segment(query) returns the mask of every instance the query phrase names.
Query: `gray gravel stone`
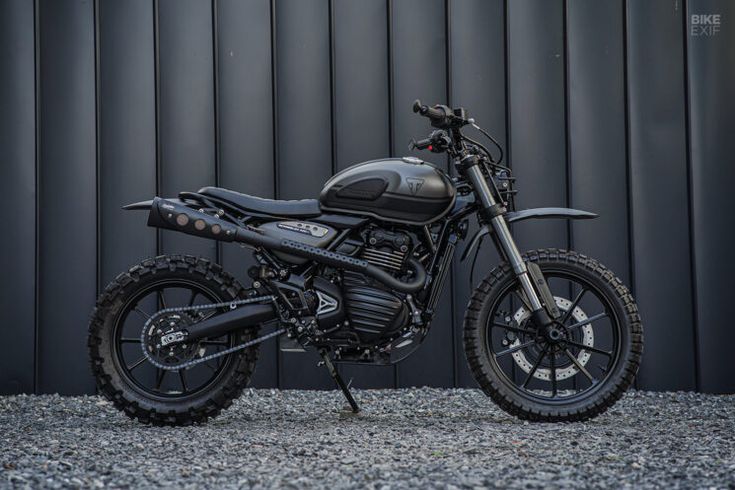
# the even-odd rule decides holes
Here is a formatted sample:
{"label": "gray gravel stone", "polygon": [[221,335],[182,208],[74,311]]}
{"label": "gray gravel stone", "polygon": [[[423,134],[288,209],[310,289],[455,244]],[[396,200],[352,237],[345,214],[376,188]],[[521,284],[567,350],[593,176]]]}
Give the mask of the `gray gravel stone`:
{"label": "gray gravel stone", "polygon": [[141,425],[118,413],[109,403],[97,397],[23,396],[0,397],[0,487],[96,488],[160,486],[182,488],[220,487],[351,488],[582,488],[601,487],[632,488],[735,488],[735,396],[718,396],[687,393],[630,393],[606,414],[589,422],[570,424],[528,424],[506,415],[478,390],[411,389],[407,390],[354,391],[364,413],[353,415],[342,411],[343,401],[339,392],[249,390],[226,412],[206,425],[183,428],[158,428]]}

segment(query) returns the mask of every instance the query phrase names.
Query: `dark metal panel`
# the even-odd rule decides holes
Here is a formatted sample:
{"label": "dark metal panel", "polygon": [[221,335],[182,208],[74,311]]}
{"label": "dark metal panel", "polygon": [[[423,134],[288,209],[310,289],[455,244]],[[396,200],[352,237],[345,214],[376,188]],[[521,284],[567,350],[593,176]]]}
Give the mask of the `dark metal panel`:
{"label": "dark metal panel", "polygon": [[[567,206],[567,176],[566,171],[564,6],[562,1],[518,0],[507,3],[509,111],[511,165],[517,180],[518,195],[515,203],[519,209],[548,206]],[[568,247],[567,224],[559,220],[533,221],[514,225],[514,233],[521,250],[543,247]]]}
{"label": "dark metal panel", "polygon": [[[450,0],[450,34],[449,43],[451,66],[451,82],[450,101],[453,106],[464,106],[480,125],[506,147],[505,107],[505,45],[504,2],[500,0],[478,0],[464,1]],[[455,384],[459,386],[476,386],[466,362],[462,338],[464,311],[475,285],[499,262],[499,258],[490,240],[486,241],[480,252],[474,272],[474,284],[470,284],[470,259],[462,264],[455,260],[454,308],[455,328],[454,356],[456,377]],[[470,220],[469,237],[477,230],[476,220]],[[473,137],[479,136],[470,128],[465,132]],[[460,254],[464,249],[464,244],[459,249]]]}
{"label": "dark metal panel", "polygon": [[[220,160],[219,186],[272,199],[274,177],[271,51],[270,1],[266,0],[217,0],[217,39],[218,69],[216,76],[218,103],[219,134],[218,149]],[[256,372],[250,385],[256,387],[277,387],[277,343],[273,340],[261,345]],[[246,286],[253,281],[246,276],[247,268],[254,264],[250,250],[231,244],[223,244],[221,257],[222,265]]]}
{"label": "dark metal panel", "polygon": [[[390,152],[389,102],[389,84],[387,59],[388,39],[387,4],[385,0],[342,0],[333,3],[333,86],[336,168],[339,170],[359,162],[388,156]],[[394,387],[394,367],[344,365],[339,368],[346,380],[354,379],[353,386],[363,388],[383,388]]]}
{"label": "dark metal panel", "polygon": [[[570,247],[576,251],[594,257],[611,269],[626,285],[630,285],[629,274],[628,212],[626,134],[623,6],[621,0],[609,0],[594,2],[567,0],[567,57],[569,203],[571,207],[596,212],[601,216],[594,220],[570,222],[571,230]],[[595,328],[595,344],[603,346],[612,345],[611,329],[602,323]],[[595,313],[587,310],[588,316]]]}
{"label": "dark metal panel", "polygon": [[11,0],[0,3],[0,122],[0,193],[6,203],[14,203],[12,212],[7,214],[4,229],[13,231],[5,234],[0,241],[0,268],[3,272],[0,278],[0,311],[4,312],[3,324],[9,329],[13,348],[5,350],[0,359],[0,395],[34,392],[35,335],[35,266],[36,209],[35,90],[35,77],[34,4],[24,0]]}
{"label": "dark metal panel", "polygon": [[38,393],[57,392],[64,394],[90,393],[94,388],[87,361],[86,336],[89,312],[96,296],[96,232],[95,55],[93,3],[79,0],[41,0],[40,5],[40,70],[43,78],[40,87],[39,179],[38,274]]}
{"label": "dark metal panel", "polygon": [[629,2],[627,14],[630,180],[634,272],[635,289],[645,328],[646,349],[639,378],[641,387],[647,389],[688,390],[696,388],[695,375],[692,292],[691,288],[687,178],[683,44],[683,13],[681,3],[670,0],[654,0],[645,2]]}
{"label": "dark metal panel", "polygon": [[[329,5],[328,0],[279,0],[276,4],[277,42],[278,152],[280,199],[317,198],[323,184],[332,172],[330,85],[330,50]],[[333,389],[334,385],[325,368],[316,366],[317,359],[314,355],[285,353],[279,357],[281,364],[279,386],[283,388],[324,388]]]}
{"label": "dark metal panel", "polygon": [[[735,378],[732,374],[735,364],[731,348],[735,343],[735,333],[731,325],[729,307],[734,289],[732,279],[735,275],[735,263],[731,258],[735,242],[735,229],[733,225],[733,202],[732,193],[735,188],[735,166],[732,161],[735,153],[735,61],[732,56],[735,45],[735,31],[731,22],[735,17],[735,4],[729,1],[697,0],[688,2],[688,29],[687,33],[691,152],[691,192],[696,288],[700,389],[707,392],[735,392]],[[719,32],[712,35],[704,35],[706,24],[692,30],[692,15],[715,14],[720,16]]]}
{"label": "dark metal panel", "polygon": [[621,0],[608,0],[596,2],[586,2],[582,0],[568,0],[568,49],[570,189],[570,207],[593,211],[601,216],[596,220],[572,223],[572,244],[574,249],[594,257],[613,270],[624,283],[629,285],[627,182],[624,60],[623,7]]}
{"label": "dark metal panel", "polygon": [[388,156],[390,151],[388,116],[389,111],[387,49],[387,12],[385,0],[341,0],[334,3],[334,90],[336,137],[336,153],[337,169],[340,170],[359,162]]}
{"label": "dark metal panel", "polygon": [[99,214],[100,278],[102,287],[120,273],[145,258],[156,254],[156,230],[146,227],[146,213],[121,210],[121,205],[151,198],[156,192],[155,98],[153,8],[150,0],[133,0],[129,2],[102,0],[99,6],[100,59],[99,74],[100,99],[99,170]]}
{"label": "dark metal panel", "polygon": [[[446,42],[445,3],[440,0],[423,1],[412,0],[394,2],[392,11],[393,99],[395,153],[400,156],[408,154],[407,145],[411,139],[423,137],[431,131],[428,121],[412,112],[412,101],[418,98],[427,104],[447,103]],[[426,340],[418,351],[397,367],[397,385],[401,387],[412,386],[453,386],[454,381],[452,344],[453,340],[451,278],[448,278],[440,302],[440,306]],[[446,168],[446,159],[429,153],[413,151],[418,155]]]}
{"label": "dark metal panel", "polygon": [[[568,166],[566,138],[566,98],[565,5],[564,1],[521,0],[506,3],[507,52],[506,81],[508,85],[507,118],[509,164],[517,180],[515,205],[518,209],[551,206],[565,207],[568,203]],[[548,247],[569,248],[569,226],[562,220],[530,220],[513,225],[512,230],[520,251]],[[511,309],[517,306],[511,303]]]}
{"label": "dark metal panel", "polygon": [[331,142],[330,75],[329,6],[327,0],[288,0],[277,2],[277,16],[278,86],[279,110],[278,116],[280,184],[281,197],[287,199],[316,197],[331,174]]}
{"label": "dark metal panel", "polygon": [[[206,185],[213,185],[215,181],[214,92],[213,61],[212,6],[210,2],[199,0],[159,0],[158,17],[159,35],[159,104],[160,186],[159,192],[166,197],[176,196],[180,191],[195,191]],[[161,251],[165,253],[185,253],[215,259],[216,242],[169,231],[161,231]]]}

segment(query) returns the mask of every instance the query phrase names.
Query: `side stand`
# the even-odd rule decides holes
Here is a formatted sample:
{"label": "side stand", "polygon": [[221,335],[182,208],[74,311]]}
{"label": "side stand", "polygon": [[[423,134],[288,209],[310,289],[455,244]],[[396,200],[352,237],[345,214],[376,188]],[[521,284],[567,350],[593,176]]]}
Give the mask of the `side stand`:
{"label": "side stand", "polygon": [[360,410],[356,401],[349,390],[349,389],[329,358],[326,350],[320,350],[319,352],[323,360],[324,365],[326,366],[331,376],[343,393],[348,402],[351,407],[353,413],[358,413]]}

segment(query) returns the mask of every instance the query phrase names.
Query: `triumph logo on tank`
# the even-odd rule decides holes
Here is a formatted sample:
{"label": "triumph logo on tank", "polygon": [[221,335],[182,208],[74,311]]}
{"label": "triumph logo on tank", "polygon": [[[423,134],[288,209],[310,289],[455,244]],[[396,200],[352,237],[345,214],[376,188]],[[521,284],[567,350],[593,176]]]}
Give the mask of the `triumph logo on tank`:
{"label": "triumph logo on tank", "polygon": [[690,18],[690,32],[691,36],[702,37],[711,37],[720,32],[721,22],[721,14],[692,14]]}
{"label": "triumph logo on tank", "polygon": [[412,178],[408,177],[410,178],[406,178],[406,182],[411,193],[411,194],[415,196],[419,191],[424,183],[424,179],[416,178]]}

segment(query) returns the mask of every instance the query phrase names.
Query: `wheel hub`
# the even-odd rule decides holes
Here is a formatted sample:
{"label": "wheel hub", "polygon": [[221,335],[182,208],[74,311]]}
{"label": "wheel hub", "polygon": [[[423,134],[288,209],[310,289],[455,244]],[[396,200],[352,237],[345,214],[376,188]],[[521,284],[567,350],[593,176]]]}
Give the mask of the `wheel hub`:
{"label": "wheel hub", "polygon": [[[512,356],[517,365],[526,373],[531,372],[536,361],[541,355],[544,348],[548,349],[546,357],[534,374],[534,378],[549,381],[551,377],[551,369],[549,357],[554,355],[554,361],[557,381],[571,378],[578,373],[578,369],[565,353],[566,346],[565,341],[571,338],[571,334],[565,326],[557,322],[551,325],[536,338],[536,343],[526,348],[514,352]],[[594,347],[594,332],[591,324],[586,324],[579,328],[580,337],[576,341],[588,347]],[[520,325],[528,325],[532,313],[522,306],[513,314],[513,319]],[[587,314],[577,305],[572,312],[571,317],[576,324],[587,319]],[[565,312],[572,306],[572,302],[566,298],[554,297],[556,304],[560,311]],[[575,356],[578,363],[583,366],[587,364],[591,357],[590,351],[581,350]],[[528,338],[523,339],[521,335],[510,342],[508,347],[514,347],[532,339]]]}
{"label": "wheel hub", "polygon": [[155,320],[143,334],[143,341],[149,355],[161,364],[174,365],[191,360],[199,353],[200,348],[197,342],[186,342],[183,338],[183,330],[194,323],[194,319],[183,313],[172,313]]}
{"label": "wheel hub", "polygon": [[555,344],[560,342],[565,336],[564,331],[560,328],[556,326],[552,326],[547,329],[546,338],[550,343]]}

